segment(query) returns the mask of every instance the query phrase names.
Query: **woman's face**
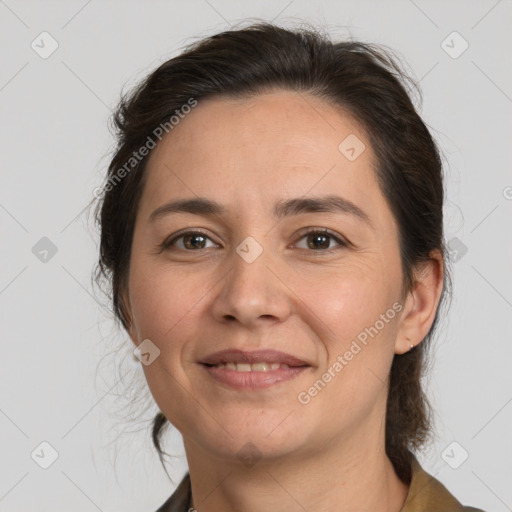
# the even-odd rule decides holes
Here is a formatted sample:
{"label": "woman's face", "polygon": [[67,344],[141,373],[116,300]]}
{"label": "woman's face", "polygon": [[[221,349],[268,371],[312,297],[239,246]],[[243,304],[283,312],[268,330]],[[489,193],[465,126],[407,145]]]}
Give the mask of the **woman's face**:
{"label": "woman's face", "polygon": [[[411,345],[401,336],[402,278],[397,226],[372,170],[374,155],[364,132],[354,120],[316,97],[280,90],[248,100],[214,99],[201,102],[157,145],[148,162],[147,179],[136,220],[131,257],[128,298],[132,321],[131,336],[136,345],[149,338],[151,343],[143,368],[151,391],[162,412],[182,432],[186,445],[222,459],[238,457],[250,448],[265,457],[303,455],[349,439],[352,447],[382,435],[387,393],[387,380],[394,353],[404,353]],[[158,209],[170,203],[201,199],[217,203],[220,210],[213,213],[208,208]],[[321,200],[330,197],[330,208],[319,208],[307,199]],[[205,364],[228,363],[225,367]]]}

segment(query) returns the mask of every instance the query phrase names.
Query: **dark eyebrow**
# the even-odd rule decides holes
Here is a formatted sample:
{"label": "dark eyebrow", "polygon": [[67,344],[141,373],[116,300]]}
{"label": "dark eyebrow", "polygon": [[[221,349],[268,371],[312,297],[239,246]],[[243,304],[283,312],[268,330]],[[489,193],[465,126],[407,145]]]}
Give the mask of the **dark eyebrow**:
{"label": "dark eyebrow", "polygon": [[339,196],[331,195],[320,197],[296,198],[282,201],[276,204],[273,211],[274,216],[278,218],[305,213],[323,212],[332,213],[342,213],[354,215],[372,227],[368,214],[352,202]]}
{"label": "dark eyebrow", "polygon": [[[339,196],[330,195],[322,197],[296,198],[281,201],[274,206],[273,211],[273,216],[280,219],[288,216],[297,215],[305,213],[324,212],[329,213],[343,213],[353,215],[372,227],[369,217],[364,211],[352,202]],[[149,221],[152,222],[157,218],[173,213],[187,213],[206,216],[215,216],[225,214],[226,208],[214,201],[204,198],[199,197],[192,199],[187,199],[168,202],[154,210],[149,217]]]}

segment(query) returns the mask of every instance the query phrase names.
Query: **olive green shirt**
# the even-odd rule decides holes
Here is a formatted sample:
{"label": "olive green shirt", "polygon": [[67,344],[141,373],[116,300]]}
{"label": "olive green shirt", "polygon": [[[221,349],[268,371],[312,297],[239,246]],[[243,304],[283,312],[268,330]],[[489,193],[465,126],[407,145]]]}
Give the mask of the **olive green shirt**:
{"label": "olive green shirt", "polygon": [[[464,506],[448,491],[444,485],[422,469],[416,458],[412,456],[412,477],[409,492],[406,500],[400,512],[485,512],[479,509],[468,506]],[[191,507],[191,489],[189,472],[187,473],[173,494],[156,512],[188,512]]]}

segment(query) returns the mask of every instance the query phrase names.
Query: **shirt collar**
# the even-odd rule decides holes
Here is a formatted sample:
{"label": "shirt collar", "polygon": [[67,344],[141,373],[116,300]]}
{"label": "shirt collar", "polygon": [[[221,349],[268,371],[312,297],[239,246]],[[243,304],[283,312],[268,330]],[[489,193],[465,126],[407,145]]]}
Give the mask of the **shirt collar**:
{"label": "shirt collar", "polygon": [[446,488],[446,487],[422,468],[415,456],[411,452],[411,465],[412,477],[409,492],[406,500],[400,512],[430,512],[438,508],[444,512],[459,512],[463,510],[462,506]]}

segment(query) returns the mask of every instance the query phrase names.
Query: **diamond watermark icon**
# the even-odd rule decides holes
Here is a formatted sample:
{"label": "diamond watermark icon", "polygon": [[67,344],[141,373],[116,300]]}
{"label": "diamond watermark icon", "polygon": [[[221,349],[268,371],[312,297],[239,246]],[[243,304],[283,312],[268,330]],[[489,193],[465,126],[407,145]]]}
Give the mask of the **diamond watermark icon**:
{"label": "diamond watermark icon", "polygon": [[145,339],[135,348],[133,352],[136,358],[140,361],[146,366],[150,365],[160,354],[160,350],[150,339]]}
{"label": "diamond watermark icon", "polygon": [[259,243],[252,237],[247,237],[237,246],[236,251],[247,263],[251,263],[256,260],[263,251],[263,249]]}
{"label": "diamond watermark icon", "polygon": [[241,448],[237,454],[237,458],[245,465],[250,468],[254,466],[262,457],[260,450],[252,443],[248,442]]}
{"label": "diamond watermark icon", "polygon": [[349,161],[354,161],[365,151],[366,147],[364,143],[354,134],[350,134],[339,144],[338,149]]}
{"label": "diamond watermark icon", "polygon": [[459,32],[453,30],[441,43],[441,47],[452,59],[456,59],[460,57],[468,48],[469,44]]}
{"label": "diamond watermark icon", "polygon": [[43,440],[31,453],[31,457],[34,461],[37,464],[43,469],[47,469],[56,461],[59,456],[57,450],[49,443]]}
{"label": "diamond watermark icon", "polygon": [[31,46],[34,51],[43,59],[47,59],[58,49],[59,45],[57,41],[47,32],[43,31],[32,41]]}
{"label": "diamond watermark icon", "polygon": [[461,260],[465,255],[468,251],[468,247],[457,237],[453,237],[448,243],[448,249],[450,260],[455,263]]}
{"label": "diamond watermark icon", "polygon": [[42,237],[32,248],[32,252],[42,263],[46,263],[57,253],[58,249],[56,245],[47,237]]}
{"label": "diamond watermark icon", "polygon": [[454,441],[444,449],[440,457],[453,469],[457,469],[468,459],[469,455],[467,451],[458,442]]}

